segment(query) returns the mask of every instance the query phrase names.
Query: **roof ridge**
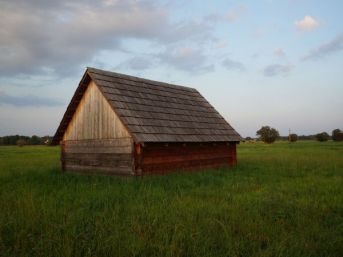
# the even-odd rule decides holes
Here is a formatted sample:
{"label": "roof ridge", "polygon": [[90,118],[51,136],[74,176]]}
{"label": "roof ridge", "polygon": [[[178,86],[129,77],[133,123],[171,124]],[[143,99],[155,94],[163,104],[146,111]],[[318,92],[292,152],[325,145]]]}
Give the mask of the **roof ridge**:
{"label": "roof ridge", "polygon": [[138,82],[145,82],[146,84],[150,84],[159,86],[172,87],[176,87],[179,89],[184,89],[185,91],[194,92],[198,92],[198,90],[192,87],[187,86],[183,86],[175,84],[168,83],[150,79],[134,76],[106,70],[99,69],[92,67],[87,67],[87,72],[88,70],[95,73],[99,72],[97,74],[106,73],[101,75],[114,76],[121,77],[126,79]]}

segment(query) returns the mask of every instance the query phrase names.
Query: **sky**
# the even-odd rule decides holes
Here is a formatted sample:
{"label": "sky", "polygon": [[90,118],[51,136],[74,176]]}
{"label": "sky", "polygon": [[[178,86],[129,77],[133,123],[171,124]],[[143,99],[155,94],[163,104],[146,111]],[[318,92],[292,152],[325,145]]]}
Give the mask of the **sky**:
{"label": "sky", "polygon": [[125,0],[0,0],[0,136],[17,134],[32,135],[53,135],[86,68],[93,67],[170,83],[196,88],[223,116],[241,135],[254,137],[261,126],[268,125],[279,130],[281,135],[288,135],[288,130],[299,135],[315,134],[324,131],[329,133],[336,128],[343,129],[343,1],[289,0],[229,1],[220,0],[204,1],[159,0],[153,1]]}

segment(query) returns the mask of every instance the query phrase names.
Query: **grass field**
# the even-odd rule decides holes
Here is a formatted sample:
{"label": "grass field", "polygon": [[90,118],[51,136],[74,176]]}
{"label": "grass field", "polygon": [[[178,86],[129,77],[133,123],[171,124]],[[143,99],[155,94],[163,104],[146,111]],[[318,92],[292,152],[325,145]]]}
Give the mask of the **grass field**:
{"label": "grass field", "polygon": [[273,145],[255,144],[241,144],[238,148],[238,166],[234,169],[138,178],[76,175],[60,173],[59,164],[59,147],[0,147],[0,256],[71,256],[222,256],[343,256],[343,143],[298,142],[293,144],[279,142]]}

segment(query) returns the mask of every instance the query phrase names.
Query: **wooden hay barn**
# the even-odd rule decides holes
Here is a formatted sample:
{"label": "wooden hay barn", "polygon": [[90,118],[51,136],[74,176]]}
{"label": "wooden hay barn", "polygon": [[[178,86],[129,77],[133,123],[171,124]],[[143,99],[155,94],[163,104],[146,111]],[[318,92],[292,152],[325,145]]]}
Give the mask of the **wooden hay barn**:
{"label": "wooden hay barn", "polygon": [[61,144],[61,155],[62,169],[66,171],[98,172],[112,174],[142,175],[156,173],[163,173],[175,170],[192,170],[235,165],[237,161],[236,154],[236,144],[241,140],[240,136],[208,102],[196,89],[168,84],[92,68],[87,68],[57,130],[52,142],[53,145]]}

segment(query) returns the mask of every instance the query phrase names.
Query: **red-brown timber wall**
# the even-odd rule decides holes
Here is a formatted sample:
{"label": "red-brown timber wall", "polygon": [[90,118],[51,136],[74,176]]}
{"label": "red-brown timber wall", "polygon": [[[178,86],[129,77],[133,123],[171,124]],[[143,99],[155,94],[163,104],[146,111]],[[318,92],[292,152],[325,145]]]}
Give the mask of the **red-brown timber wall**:
{"label": "red-brown timber wall", "polygon": [[217,142],[219,143],[151,143],[147,143],[142,146],[138,144],[135,145],[135,170],[137,175],[154,174],[161,174],[177,170],[198,170],[212,168],[228,167],[233,166],[237,163],[236,150],[236,143]]}

